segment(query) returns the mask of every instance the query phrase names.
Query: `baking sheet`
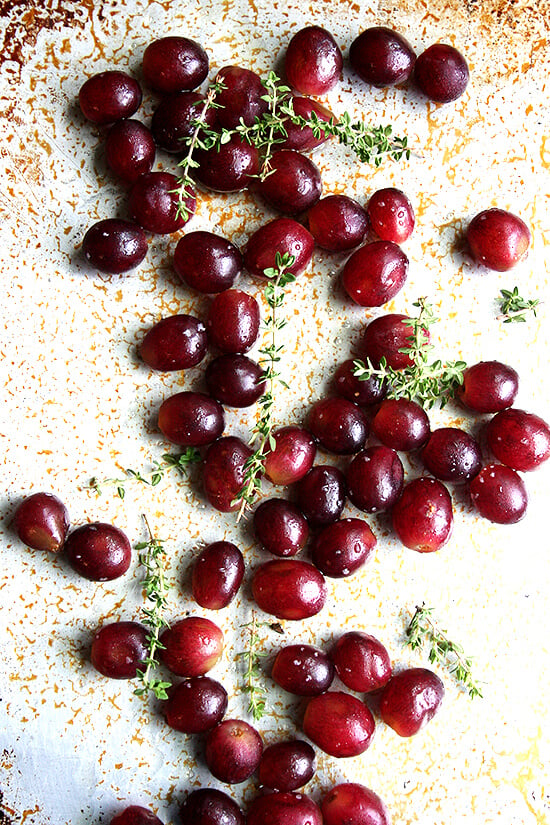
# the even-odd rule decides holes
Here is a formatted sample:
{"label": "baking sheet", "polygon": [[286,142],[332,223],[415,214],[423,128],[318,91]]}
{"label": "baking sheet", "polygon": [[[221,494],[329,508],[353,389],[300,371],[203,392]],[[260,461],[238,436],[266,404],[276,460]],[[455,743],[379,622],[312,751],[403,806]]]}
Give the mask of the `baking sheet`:
{"label": "baking sheet", "polygon": [[[182,374],[153,374],[139,361],[135,349],[145,330],[159,317],[181,311],[204,315],[208,302],[179,285],[170,264],[176,238],[154,237],[140,270],[124,276],[97,276],[85,266],[77,251],[87,227],[101,218],[124,214],[125,193],[105,169],[100,131],[82,120],[76,101],[79,87],[90,74],[116,67],[139,76],[142,51],[152,39],[173,32],[194,38],[208,50],[212,70],[236,62],[263,73],[278,66],[292,32],[311,22],[327,27],[345,51],[362,28],[389,24],[407,37],[418,53],[437,40],[453,43],[467,56],[473,78],[464,97],[445,107],[426,102],[411,89],[381,90],[366,88],[346,66],[341,84],[324,99],[336,114],[346,109],[374,123],[392,123],[396,134],[407,134],[415,153],[407,163],[362,167],[340,147],[328,146],[316,154],[326,193],[346,193],[363,202],[377,189],[391,184],[405,190],[414,204],[418,226],[404,248],[411,261],[408,283],[384,311],[408,312],[417,296],[430,295],[442,320],[432,337],[442,357],[503,360],[519,370],[521,383],[516,405],[550,418],[548,305],[550,153],[548,5],[513,2],[429,3],[273,3],[232,0],[168,4],[136,0],[70,4],[53,0],[37,10],[31,2],[0,2],[1,78],[0,214],[3,335],[0,344],[0,371],[4,393],[0,422],[3,463],[0,658],[0,822],[45,824],[106,822],[127,803],[150,805],[165,822],[177,821],[177,807],[187,789],[207,785],[222,787],[203,767],[201,739],[178,734],[165,725],[156,702],[133,697],[131,683],[104,680],[89,665],[89,642],[102,621],[139,618],[142,597],[137,559],[126,577],[100,586],[81,579],[62,561],[25,549],[9,529],[14,508],[26,493],[53,490],[67,503],[73,523],[108,520],[125,530],[133,543],[143,539],[142,511],[170,548],[171,619],[193,610],[187,582],[189,563],[205,542],[226,538],[240,545],[251,567],[262,557],[247,527],[212,511],[202,498],[198,470],[187,481],[168,481],[153,490],[135,488],[122,502],[109,492],[98,498],[85,487],[91,476],[110,477],[125,467],[145,468],[167,448],[156,431],[155,414],[163,397],[200,383],[201,367]],[[396,823],[533,825],[550,821],[548,690],[549,676],[548,595],[550,583],[546,521],[550,474],[547,466],[526,477],[531,502],[524,522],[505,528],[476,519],[461,492],[453,493],[457,511],[453,538],[438,554],[421,556],[398,545],[384,516],[370,520],[379,540],[376,559],[349,580],[329,581],[329,601],[323,613],[302,623],[285,623],[286,639],[326,645],[343,630],[363,629],[381,639],[398,665],[422,665],[425,658],[402,647],[406,613],[425,600],[474,661],[485,699],[470,701],[441,670],[448,691],[442,711],[418,737],[404,741],[380,723],[372,747],[358,759],[337,760],[319,753],[319,769],[308,790],[315,799],[343,778],[364,782],[384,798]],[[304,420],[309,403],[325,393],[336,364],[348,357],[366,319],[381,313],[349,305],[337,282],[343,259],[316,251],[313,265],[293,286],[283,364],[291,389],[280,391],[276,412],[280,425]],[[533,244],[528,259],[507,275],[478,270],[464,254],[460,239],[469,217],[496,204],[522,216],[533,230]],[[246,193],[234,195],[204,194],[190,228],[218,230],[240,243],[273,213]],[[247,718],[238,659],[252,607],[246,586],[229,609],[213,616],[226,634],[224,661],[212,672],[229,690],[229,715]],[[270,713],[258,725],[267,743],[299,733],[303,703],[277,690],[267,677]],[[498,291],[519,284],[522,294],[546,301],[528,324],[503,325],[496,320]],[[227,430],[245,437],[255,411],[230,412]],[[431,419],[471,427],[472,421],[455,405]],[[251,799],[256,791],[254,779],[229,791],[240,803]],[[273,653],[282,640],[264,628],[265,649]],[[139,116],[147,122],[155,101],[146,93]],[[260,288],[244,274],[239,285],[260,297]],[[175,169],[175,159],[162,155],[156,168]],[[411,477],[421,471],[416,462],[408,467]]]}

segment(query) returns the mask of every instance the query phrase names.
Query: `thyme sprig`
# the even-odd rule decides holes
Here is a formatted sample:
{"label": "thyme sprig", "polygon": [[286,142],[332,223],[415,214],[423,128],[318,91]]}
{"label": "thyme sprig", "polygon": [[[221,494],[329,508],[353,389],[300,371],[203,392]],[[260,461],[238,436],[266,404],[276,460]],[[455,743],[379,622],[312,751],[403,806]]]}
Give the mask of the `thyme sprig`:
{"label": "thyme sprig", "polygon": [[261,479],[265,471],[264,464],[265,455],[268,449],[274,449],[273,425],[276,385],[288,387],[277,370],[277,365],[280,361],[284,345],[280,343],[278,334],[287,324],[286,319],[278,317],[278,313],[284,302],[286,296],[285,287],[294,282],[295,277],[291,269],[295,262],[294,255],[276,252],[275,267],[264,270],[264,275],[270,280],[263,291],[269,308],[269,313],[264,323],[268,336],[267,342],[260,350],[259,362],[262,368],[260,381],[266,383],[265,391],[258,401],[261,410],[258,420],[253,428],[250,442],[255,448],[253,454],[245,461],[243,485],[232,503],[241,503],[237,518],[240,520],[248,506],[254,501],[261,487]]}
{"label": "thyme sprig", "polygon": [[247,648],[237,655],[245,660],[244,682],[241,692],[248,694],[249,702],[248,710],[256,721],[262,718],[265,713],[267,694],[266,688],[259,681],[262,677],[260,666],[260,661],[270,655],[261,649],[262,641],[258,631],[260,627],[266,627],[278,633],[285,633],[280,623],[258,622],[256,615],[253,613],[252,620],[241,627],[249,629]]}
{"label": "thyme sprig", "polygon": [[139,483],[153,487],[158,485],[164,478],[167,472],[174,470],[178,471],[181,475],[186,475],[188,464],[199,463],[202,459],[200,452],[195,448],[188,448],[181,454],[163,454],[160,460],[153,460],[153,469],[144,473],[130,468],[124,470],[125,477],[101,479],[94,477],[90,480],[89,487],[101,496],[104,487],[114,486],[119,499],[124,499],[126,492],[126,486],[130,483]]}
{"label": "thyme sprig", "polygon": [[446,631],[441,628],[433,617],[433,608],[427,608],[423,602],[422,606],[417,606],[413,615],[405,631],[407,643],[413,650],[421,648],[426,642],[430,646],[428,656],[430,663],[438,663],[444,666],[468,692],[470,698],[482,697],[481,689],[472,676],[472,659],[466,656],[461,645],[451,641],[446,635]]}
{"label": "thyme sprig", "polygon": [[147,603],[151,606],[142,608],[143,623],[148,629],[147,639],[148,651],[144,662],[145,670],[138,670],[137,675],[141,683],[140,687],[134,690],[135,695],[141,696],[151,692],[159,699],[168,699],[167,690],[172,684],[153,677],[152,673],[158,667],[157,652],[164,647],[160,640],[160,635],[163,629],[169,626],[164,616],[167,605],[167,596],[169,587],[165,577],[165,559],[166,553],[163,541],[155,538],[152,533],[147,518],[143,516],[149,540],[134,545],[139,552],[139,561],[145,571],[143,583]]}
{"label": "thyme sprig", "polygon": [[360,380],[377,379],[381,386],[384,382],[387,387],[387,399],[404,398],[419,403],[428,410],[438,403],[442,409],[463,382],[463,374],[468,364],[462,361],[453,361],[445,362],[438,360],[429,363],[429,357],[434,348],[429,342],[429,327],[438,321],[434,313],[433,308],[426,298],[420,298],[412,305],[419,310],[417,317],[406,318],[403,322],[411,327],[411,335],[407,337],[407,346],[399,351],[409,355],[412,363],[399,371],[388,365],[387,361],[383,356],[377,367],[368,357],[365,362],[358,360],[354,361],[354,375]]}
{"label": "thyme sprig", "polygon": [[500,290],[499,308],[501,313],[497,318],[505,323],[522,323],[527,322],[526,314],[532,312],[536,318],[536,308],[540,303],[540,299],[524,299],[519,293],[518,287],[514,286],[513,290],[508,290],[504,289]]}

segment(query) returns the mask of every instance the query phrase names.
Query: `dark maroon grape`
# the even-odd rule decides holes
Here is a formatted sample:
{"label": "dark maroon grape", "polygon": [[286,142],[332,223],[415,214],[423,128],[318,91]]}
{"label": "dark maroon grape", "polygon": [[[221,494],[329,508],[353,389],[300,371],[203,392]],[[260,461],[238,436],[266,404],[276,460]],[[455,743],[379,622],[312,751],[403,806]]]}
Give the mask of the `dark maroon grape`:
{"label": "dark maroon grape", "polygon": [[334,663],[338,676],[345,685],[352,690],[360,692],[372,692],[381,688],[389,681],[392,671],[390,658],[386,649],[378,639],[366,633],[359,631],[351,631],[342,635],[337,641],[331,651],[331,657]]}
{"label": "dark maroon grape", "polygon": [[169,234],[181,229],[194,214],[196,206],[195,191],[188,187],[185,191],[182,201],[185,211],[180,210],[178,196],[179,184],[176,176],[166,172],[151,172],[140,176],[131,189],[129,196],[129,210],[132,217],[138,224],[148,231],[159,234]]}
{"label": "dark maroon grape", "polygon": [[[385,314],[369,322],[364,331],[359,345],[362,357],[368,357],[374,365],[379,365],[383,357],[387,365],[395,369],[403,369],[410,366],[413,362],[408,353],[401,351],[410,347],[413,334],[412,322],[408,316],[400,314]],[[424,330],[423,338],[429,343],[429,331]]]}
{"label": "dark maroon grape", "polygon": [[312,546],[311,553],[313,562],[325,576],[336,578],[346,577],[353,574],[369,560],[373,553],[376,543],[376,539],[367,523],[360,519],[354,518],[347,518],[336,522],[325,527],[315,536]]}
{"label": "dark maroon grape", "polygon": [[459,428],[451,427],[443,427],[433,431],[421,453],[421,459],[427,470],[440,480],[461,483],[471,480],[481,470],[481,449],[473,437]]}
{"label": "dark maroon grape", "polygon": [[365,416],[357,405],[340,397],[321,399],[313,405],[310,411],[308,422],[309,429],[313,435],[325,449],[337,454],[350,454],[358,452],[364,446],[368,433],[368,425]]}
{"label": "dark maroon grape", "polygon": [[252,296],[240,290],[228,289],[216,296],[211,304],[206,324],[210,343],[226,353],[244,353],[252,347],[258,337],[260,325],[260,309],[257,300]]}
{"label": "dark maroon grape", "polygon": [[290,86],[302,94],[323,95],[334,87],[340,78],[343,65],[342,53],[332,35],[324,29],[318,26],[308,26],[298,31],[292,38],[288,45],[285,57],[285,73]]}
{"label": "dark maroon grape", "polygon": [[202,149],[196,150],[194,157],[198,164],[195,173],[198,180],[207,188],[217,192],[236,192],[245,189],[259,172],[260,164],[258,150],[237,135],[233,135],[229,141],[211,149],[207,150]]}
{"label": "dark maroon grape", "polygon": [[406,39],[396,31],[385,27],[372,27],[360,33],[350,46],[349,57],[352,67],[364,81],[376,87],[383,87],[400,84],[408,80],[413,70],[416,58],[414,51]]}
{"label": "dark maroon grape", "polygon": [[404,474],[403,466],[396,452],[386,446],[372,446],[362,451],[353,459],[346,472],[346,478],[349,498],[358,509],[368,513],[375,513],[390,509],[400,497],[403,486]]}
{"label": "dark maroon grape", "polygon": [[366,380],[360,380],[355,374],[355,359],[348,359],[339,366],[335,375],[334,388],[337,393],[348,400],[363,406],[370,406],[382,400],[386,394],[386,389],[384,383],[381,384],[377,378],[373,377]]}
{"label": "dark maroon grape", "polygon": [[321,804],[321,809],[324,825],[391,825],[391,817],[385,804],[379,796],[371,790],[363,785],[356,783],[342,783],[333,787],[323,798]]}
{"label": "dark maroon grape", "polygon": [[312,468],[296,485],[296,492],[297,504],[306,517],[309,523],[315,526],[323,526],[339,520],[344,507],[346,487],[344,474],[337,468],[326,465],[319,465]]}
{"label": "dark maroon grape", "polygon": [[70,524],[68,511],[62,501],[53,494],[45,492],[39,492],[26,497],[18,506],[14,516],[13,525],[15,531],[22,542],[32,549],[50,551],[56,553],[62,549]]}
{"label": "dark maroon grape", "polygon": [[98,672],[107,677],[118,679],[131,679],[136,677],[138,670],[143,669],[145,660],[148,656],[147,629],[137,622],[125,621],[106,624],[95,634],[91,647],[91,663]]}
{"label": "dark maroon grape", "polygon": [[160,320],[147,332],[140,346],[140,355],[144,362],[153,369],[163,371],[183,370],[193,367],[200,363],[206,354],[208,342],[204,324],[194,316],[188,315],[174,315]]}
{"label": "dark maroon grape", "polygon": [[344,195],[330,195],[320,200],[309,210],[307,218],[308,226],[316,244],[327,251],[342,252],[355,248],[364,241],[368,230],[368,218],[365,211],[358,202]]}
{"label": "dark maroon grape", "polygon": [[217,401],[205,394],[185,391],[169,397],[161,405],[158,416],[158,426],[163,435],[171,442],[186,447],[201,447],[212,443],[222,434],[225,424],[223,408]]}
{"label": "dark maroon grape", "polygon": [[302,787],[310,781],[315,772],[315,751],[309,744],[302,740],[291,740],[273,744],[264,750],[260,762],[258,775],[260,784],[268,788],[283,792],[293,791]]}
{"label": "dark maroon grape", "polygon": [[388,725],[399,735],[403,737],[408,737],[416,734],[433,718],[440,706],[445,692],[443,683],[437,675],[428,669],[418,668],[412,668],[400,672],[394,675],[384,688],[380,702],[380,713],[383,720]]}
{"label": "dark maroon grape", "polygon": [[206,369],[205,378],[208,389],[211,395],[226,406],[241,408],[248,407],[255,403],[265,392],[266,384],[263,379],[264,372],[261,366],[243,354],[224,354],[212,360]]}
{"label": "dark maroon grape", "polygon": [[248,240],[244,250],[244,266],[254,277],[265,278],[264,271],[276,267],[276,254],[284,255],[289,253],[294,259],[294,263],[288,269],[296,276],[302,273],[308,265],[312,256],[314,244],[312,236],[303,226],[293,219],[284,217],[275,219],[257,229]]}
{"label": "dark maroon grape", "polygon": [[309,532],[307,521],[298,508],[284,499],[272,498],[261,503],[254,512],[254,528],[257,539],[267,551],[277,556],[283,557],[294,556],[305,546]]}
{"label": "dark maroon grape", "polygon": [[271,207],[286,215],[296,215],[307,210],[319,200],[322,190],[321,175],[318,168],[310,159],[296,151],[286,150],[278,150],[272,154],[269,164],[269,174],[258,183],[258,191]]}
{"label": "dark maroon grape", "polygon": [[148,809],[141,806],[129,806],[113,817],[110,821],[110,825],[163,825],[162,821],[152,812]]}
{"label": "dark maroon grape", "polygon": [[231,287],[242,269],[243,265],[242,255],[236,246],[225,238],[210,232],[202,231],[196,231],[185,234],[177,243],[174,255],[174,268],[181,281],[201,293],[219,293]]}
{"label": "dark maroon grape", "polygon": [[224,792],[211,788],[202,788],[189,793],[180,808],[181,825],[245,825],[245,817],[235,801]]}
{"label": "dark maroon grape", "polygon": [[298,620],[311,617],[321,611],[326,601],[327,589],[324,578],[317,568],[306,562],[293,559],[277,559],[262,564],[255,571],[252,582],[253,598],[260,609],[281,619]]}
{"label": "dark maroon grape", "polygon": [[451,498],[445,486],[439,481],[426,477],[413,480],[404,486],[402,496],[394,506],[392,512],[393,527],[401,542],[408,548],[424,553],[437,551],[450,539],[453,523],[453,515]]}
{"label": "dark maroon grape", "polygon": [[395,450],[406,451],[417,449],[425,443],[430,433],[430,426],[428,417],[425,411],[416,403],[403,398],[387,399],[382,402],[379,409],[371,423],[372,433],[385,445]]}
{"label": "dark maroon grape", "polygon": [[415,223],[415,215],[411,204],[407,196],[400,190],[393,188],[385,188],[375,192],[369,200],[366,210],[370,221],[371,228],[380,239],[400,244],[407,240],[412,234]]}
{"label": "dark maroon grape", "polygon": [[259,75],[253,71],[239,66],[228,66],[218,70],[217,77],[223,83],[223,87],[216,97],[216,101],[220,106],[216,113],[218,121],[222,128],[231,130],[236,128],[243,121],[246,126],[252,126],[257,118],[268,112],[268,103],[264,98],[267,93]]}
{"label": "dark maroon grape", "polygon": [[210,446],[205,458],[203,473],[203,481],[206,497],[212,506],[222,512],[228,512],[239,509],[240,504],[237,497],[243,487],[245,479],[245,464],[252,454],[252,450],[238,438],[232,436],[221,438]]}
{"label": "dark maroon grape", "polygon": [[528,502],[527,492],[522,479],[513,469],[499,464],[490,464],[482,468],[477,476],[470,482],[469,489],[472,503],[481,516],[495,523],[510,524],[520,521],[525,514]]}
{"label": "dark maroon grape", "polygon": [[466,238],[471,254],[475,261],[493,270],[500,271],[507,271],[516,265],[520,260],[526,256],[531,242],[531,234],[529,228],[518,216],[499,208],[492,208],[478,213],[471,221],[467,229]]}
{"label": "dark maroon grape", "polygon": [[289,426],[280,429],[273,434],[275,446],[266,453],[264,464],[266,477],[274,484],[285,486],[298,481],[312,468],[316,453],[316,446],[312,435],[305,429],[295,426]]}
{"label": "dark maroon grape", "polygon": [[209,67],[208,56],[202,47],[193,40],[178,36],[168,36],[154,41],[147,46],[143,55],[143,74],[145,82],[155,91],[164,94],[171,94],[183,90],[189,90],[197,88],[207,76]]}
{"label": "dark maroon grape", "polygon": [[244,561],[241,551],[233,544],[226,541],[219,541],[208,545],[203,549],[194,562],[192,576],[192,590],[195,601],[202,607],[216,610],[226,607],[234,598],[241,584],[245,570]]}
{"label": "dark maroon grape", "polygon": [[366,706],[357,698],[344,692],[329,691],[309,700],[303,720],[303,729],[307,736],[324,752],[336,757],[345,757],[356,756],[364,752],[370,745],[374,734],[375,726],[373,716]]}
{"label": "dark maroon grape", "polygon": [[94,75],[85,82],[79,91],[79,102],[83,115],[95,124],[106,125],[122,119],[131,117],[138,109],[142,99],[142,95],[140,87],[136,80],[124,72],[116,71],[107,71]]}
{"label": "dark maroon grape", "polygon": [[408,258],[396,244],[386,241],[379,241],[362,246],[356,250],[347,261],[342,272],[342,280],[345,291],[358,305],[370,307],[380,306],[391,300],[403,287],[407,277],[408,267]]}
{"label": "dark maroon grape", "polygon": [[223,635],[218,626],[208,619],[194,616],[190,616],[174,623],[162,633],[160,639],[163,646],[160,653],[163,663],[175,674],[185,677],[191,677],[202,676],[214,667],[221,657],[223,650]]}
{"label": "dark maroon grape", "polygon": [[207,732],[221,721],[226,711],[228,702],[227,692],[220,683],[206,676],[198,676],[186,680],[175,686],[170,690],[168,699],[164,707],[165,718],[169,726],[176,730],[188,734]]}
{"label": "dark maroon grape", "polygon": [[438,43],[431,46],[418,56],[414,69],[414,80],[416,85],[425,96],[436,102],[446,103],[458,99],[466,89],[469,79],[469,70],[466,60],[458,50],[449,45]]}
{"label": "dark maroon grape", "polygon": [[[278,146],[283,149],[290,149],[303,152],[313,149],[325,142],[329,138],[321,134],[314,133],[311,127],[292,123],[288,118],[283,118],[283,122],[287,135]],[[310,121],[313,115],[320,121],[328,122],[333,118],[333,114],[324,106],[317,101],[312,99],[298,96],[292,96],[292,102],[294,113],[298,116]]]}
{"label": "dark maroon grape", "polygon": [[517,372],[512,368],[497,361],[487,361],[475,364],[467,368],[463,374],[463,384],[457,389],[457,395],[466,407],[480,413],[495,413],[512,406],[518,391],[519,378]]}
{"label": "dark maroon grape", "polygon": [[149,129],[138,120],[122,120],[114,124],[109,131],[105,143],[105,151],[107,164],[113,173],[127,183],[133,183],[140,175],[151,171],[155,157],[155,143]]}
{"label": "dark maroon grape", "polygon": [[115,526],[105,523],[89,523],[76,528],[66,539],[64,547],[69,562],[75,571],[85,578],[94,581],[108,581],[118,578],[128,571],[131,561],[131,545],[125,534]]}
{"label": "dark maroon grape", "polygon": [[183,153],[186,149],[185,139],[191,137],[195,129],[195,123],[199,117],[206,126],[212,128],[216,121],[215,109],[209,108],[204,112],[206,98],[198,93],[189,91],[183,91],[162,100],[152,116],[151,129],[154,141],[159,147],[171,153]]}
{"label": "dark maroon grape", "polygon": [[488,446],[492,452],[499,461],[515,470],[525,472],[535,470],[550,457],[550,427],[541,417],[516,408],[512,408],[501,411],[491,419],[486,430]]}
{"label": "dark maroon grape", "polygon": [[333,680],[335,671],[334,666],[328,655],[321,650],[311,645],[293,644],[281,648],[274,661],[271,674],[274,681],[285,690],[293,694],[301,696],[314,696],[325,692],[330,686]]}
{"label": "dark maroon grape", "polygon": [[261,737],[253,727],[244,721],[231,719],[222,722],[210,731],[207,736],[205,756],[207,765],[214,777],[227,784],[237,784],[243,782],[251,776],[258,768],[263,748]]}
{"label": "dark maroon grape", "polygon": [[319,808],[310,798],[302,794],[285,792],[266,794],[253,800],[249,807],[247,815],[247,825],[291,825],[322,825],[322,816]]}
{"label": "dark maroon grape", "polygon": [[83,240],[83,250],[84,256],[90,265],[101,272],[109,274],[120,274],[136,268],[146,257],[148,247],[146,238],[141,227],[132,222],[119,219],[105,219],[94,224],[86,233]]}

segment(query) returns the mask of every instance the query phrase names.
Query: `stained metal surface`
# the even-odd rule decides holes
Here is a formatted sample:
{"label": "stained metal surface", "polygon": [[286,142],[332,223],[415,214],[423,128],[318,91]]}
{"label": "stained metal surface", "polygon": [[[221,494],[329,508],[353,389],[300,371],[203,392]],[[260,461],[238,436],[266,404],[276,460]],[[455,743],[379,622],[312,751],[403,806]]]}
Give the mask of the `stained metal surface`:
{"label": "stained metal surface", "polygon": [[[126,803],[150,805],[165,822],[177,820],[177,807],[187,789],[206,784],[222,788],[203,767],[201,738],[180,735],[165,726],[158,704],[132,696],[133,684],[102,679],[89,664],[89,640],[104,621],[139,618],[142,597],[137,559],[125,578],[100,586],[81,579],[62,561],[25,549],[9,529],[14,508],[24,495],[41,489],[56,492],[68,505],[73,523],[108,520],[125,530],[133,543],[143,539],[142,511],[170,546],[171,619],[193,610],[188,583],[188,564],[204,542],[225,538],[240,545],[251,568],[262,556],[248,528],[212,511],[201,497],[199,470],[184,481],[130,491],[122,502],[109,491],[99,498],[85,488],[90,476],[116,476],[123,467],[145,468],[166,449],[154,426],[157,407],[171,392],[200,385],[201,368],[174,375],[153,374],[139,361],[135,348],[154,319],[179,311],[204,315],[208,302],[184,290],[170,267],[176,238],[154,237],[140,270],[125,276],[100,277],[85,266],[78,251],[85,230],[98,219],[125,213],[125,193],[104,167],[101,132],[82,120],[76,101],[79,87],[89,75],[115,66],[139,76],[142,51],[153,38],[175,32],[198,39],[210,53],[211,70],[237,62],[261,72],[278,66],[291,33],[309,22],[328,27],[345,51],[361,29],[378,24],[395,26],[419,52],[437,40],[453,43],[466,54],[473,78],[465,96],[452,105],[436,106],[408,89],[380,91],[365,87],[346,66],[342,82],[325,100],[336,114],[348,110],[375,123],[393,122],[396,134],[407,134],[415,152],[409,163],[361,167],[342,149],[331,145],[316,154],[326,193],[346,193],[364,202],[374,190],[390,184],[405,190],[414,204],[418,227],[404,248],[412,263],[406,287],[384,310],[408,313],[417,296],[430,295],[442,320],[432,335],[439,355],[472,361],[497,358],[517,368],[521,382],[517,406],[550,418],[548,303],[550,155],[548,3],[482,2],[279,3],[207,0],[174,4],[135,0],[69,4],[52,0],[39,10],[33,2],[0,2],[0,141],[0,268],[2,303],[0,443],[3,461],[0,603],[0,822],[51,825],[105,822]],[[379,722],[373,746],[360,758],[341,760],[319,754],[319,770],[308,791],[316,799],[337,780],[359,780],[384,797],[395,822],[410,825],[532,825],[550,822],[548,687],[550,676],[547,626],[549,579],[547,516],[550,472],[546,466],[526,478],[531,502],[524,522],[503,528],[475,518],[463,492],[453,491],[457,519],[451,542],[437,554],[421,556],[398,545],[385,517],[369,519],[379,540],[375,559],[349,580],[330,581],[328,606],[317,618],[285,626],[286,639],[326,645],[343,630],[363,629],[383,640],[397,666],[425,664],[425,658],[402,647],[406,612],[425,599],[474,660],[485,698],[471,702],[441,670],[448,692],[441,712],[419,736],[404,741]],[[366,319],[376,314],[348,304],[335,276],[345,259],[317,252],[312,267],[293,285],[283,366],[290,385],[276,401],[280,425],[303,420],[310,402],[326,392],[336,363],[348,357]],[[471,215],[496,204],[522,216],[534,233],[529,257],[508,275],[479,271],[465,254],[460,239]],[[229,196],[204,194],[190,228],[219,230],[239,243],[273,214],[247,193]],[[245,586],[232,607],[214,616],[226,635],[223,663],[211,673],[228,688],[230,717],[246,715],[238,653],[243,647],[252,602]],[[277,690],[267,677],[270,713],[258,725],[267,743],[298,733],[304,704]],[[496,320],[498,291],[514,285],[545,302],[529,324],[503,325]],[[481,425],[455,404],[431,418],[477,431]],[[254,411],[228,414],[228,430],[246,437]],[[229,790],[241,803],[254,797],[254,780]],[[264,629],[266,651],[275,652],[281,638]],[[147,122],[155,101],[146,93],[139,116]],[[260,287],[242,275],[240,286],[260,296]],[[175,169],[175,159],[162,155],[156,168]],[[406,466],[411,477],[422,472],[417,459]]]}

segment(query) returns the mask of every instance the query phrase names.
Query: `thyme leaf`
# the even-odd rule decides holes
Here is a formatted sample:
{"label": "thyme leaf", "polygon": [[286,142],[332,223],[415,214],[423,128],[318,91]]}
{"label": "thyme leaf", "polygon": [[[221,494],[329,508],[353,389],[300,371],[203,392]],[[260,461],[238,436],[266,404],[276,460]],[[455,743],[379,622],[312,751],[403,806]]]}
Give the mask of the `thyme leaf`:
{"label": "thyme leaf", "polygon": [[143,473],[141,471],[128,468],[124,470],[125,477],[101,479],[93,476],[88,486],[101,496],[104,487],[115,486],[118,498],[125,499],[126,487],[130,482],[154,487],[161,483],[168,471],[175,470],[182,475],[186,475],[188,464],[199,463],[202,459],[200,452],[195,448],[187,448],[184,452],[177,454],[162,454],[161,459],[152,461],[153,469]]}
{"label": "thyme leaf", "polygon": [[267,696],[266,688],[259,681],[262,677],[260,666],[261,660],[269,655],[261,649],[262,641],[258,632],[260,627],[266,627],[278,633],[285,633],[280,623],[258,622],[256,615],[253,612],[252,620],[241,627],[249,629],[247,648],[237,655],[245,661],[244,682],[240,692],[248,694],[249,700],[248,710],[256,721],[262,718],[265,713]]}
{"label": "thyme leaf", "polygon": [[536,308],[540,303],[540,299],[524,299],[519,293],[518,287],[514,286],[512,290],[508,290],[504,289],[500,290],[499,308],[501,313],[497,318],[505,323],[523,323],[527,322],[526,314],[532,312],[536,318]]}

